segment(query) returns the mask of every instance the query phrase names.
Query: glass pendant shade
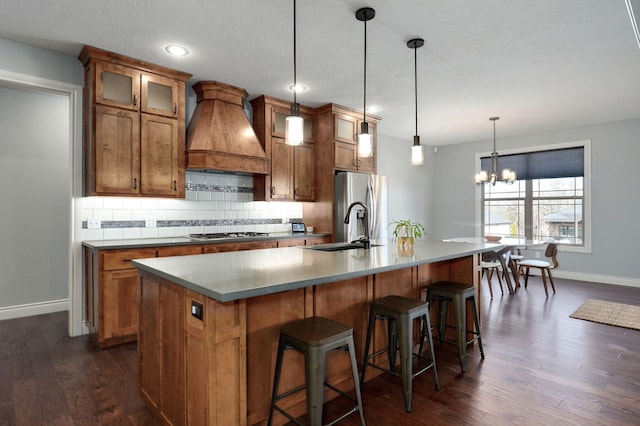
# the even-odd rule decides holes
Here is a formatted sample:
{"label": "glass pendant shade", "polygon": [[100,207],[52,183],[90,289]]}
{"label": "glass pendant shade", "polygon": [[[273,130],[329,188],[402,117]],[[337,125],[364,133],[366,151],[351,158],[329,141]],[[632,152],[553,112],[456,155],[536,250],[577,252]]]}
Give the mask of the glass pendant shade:
{"label": "glass pendant shade", "polygon": [[286,116],[285,139],[285,145],[298,146],[303,144],[303,133],[304,121],[302,117],[294,115]]}
{"label": "glass pendant shade", "polygon": [[424,164],[424,146],[420,145],[419,136],[414,136],[414,144],[411,148],[411,165],[420,165]]}
{"label": "glass pendant shade", "polygon": [[368,130],[368,123],[364,122],[361,125],[361,131],[358,137],[358,156],[364,158],[373,157],[373,149],[372,136]]}

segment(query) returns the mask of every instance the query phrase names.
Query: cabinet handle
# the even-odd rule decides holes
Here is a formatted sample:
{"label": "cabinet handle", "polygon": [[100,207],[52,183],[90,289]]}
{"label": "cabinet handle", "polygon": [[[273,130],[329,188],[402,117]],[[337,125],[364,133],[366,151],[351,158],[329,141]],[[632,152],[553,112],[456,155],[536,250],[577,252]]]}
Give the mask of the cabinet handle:
{"label": "cabinet handle", "polygon": [[133,189],[138,189],[137,186],[137,178],[134,178],[133,187]]}
{"label": "cabinet handle", "polygon": [[134,94],[133,97],[133,105],[136,106],[137,106],[138,99],[138,95],[136,94]]}
{"label": "cabinet handle", "polygon": [[299,196],[299,188],[295,188],[294,191],[294,196],[297,197]]}
{"label": "cabinet handle", "polygon": [[177,114],[177,105],[175,102],[173,105],[173,113],[176,114]]}
{"label": "cabinet handle", "polygon": [[177,191],[177,182],[175,179],[173,182],[173,190],[176,191]]}
{"label": "cabinet handle", "polygon": [[276,195],[276,188],[277,187],[273,186],[271,188],[271,195],[274,196]]}
{"label": "cabinet handle", "polygon": [[272,133],[275,133],[276,129],[275,123],[272,123]]}

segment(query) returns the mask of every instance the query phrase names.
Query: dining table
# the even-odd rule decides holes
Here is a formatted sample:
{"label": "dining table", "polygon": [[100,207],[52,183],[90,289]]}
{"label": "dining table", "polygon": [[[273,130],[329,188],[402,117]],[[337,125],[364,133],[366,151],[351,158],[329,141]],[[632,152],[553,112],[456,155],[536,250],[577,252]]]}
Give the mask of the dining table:
{"label": "dining table", "polygon": [[[513,237],[503,237],[497,240],[493,239],[489,240],[482,237],[455,237],[443,239],[446,242],[453,242],[477,244],[486,244],[495,246],[495,250],[483,253],[483,261],[490,262],[496,260],[500,262],[509,293],[511,295],[515,294],[516,289],[519,285],[518,280],[518,267],[516,263],[511,261],[511,254],[514,249],[531,249],[540,248],[547,244],[547,241]],[[506,273],[511,269],[511,274]]]}

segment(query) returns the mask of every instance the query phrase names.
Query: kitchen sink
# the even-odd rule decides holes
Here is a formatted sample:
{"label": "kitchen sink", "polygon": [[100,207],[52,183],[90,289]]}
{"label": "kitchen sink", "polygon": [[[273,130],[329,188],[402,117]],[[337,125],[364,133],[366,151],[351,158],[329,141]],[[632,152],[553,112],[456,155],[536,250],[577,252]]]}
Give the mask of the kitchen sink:
{"label": "kitchen sink", "polygon": [[[359,242],[350,243],[346,242],[339,243],[335,243],[323,244],[312,246],[305,247],[306,249],[324,251],[342,251],[354,249],[364,249],[364,244]],[[380,246],[380,244],[371,244],[371,248],[372,247]]]}

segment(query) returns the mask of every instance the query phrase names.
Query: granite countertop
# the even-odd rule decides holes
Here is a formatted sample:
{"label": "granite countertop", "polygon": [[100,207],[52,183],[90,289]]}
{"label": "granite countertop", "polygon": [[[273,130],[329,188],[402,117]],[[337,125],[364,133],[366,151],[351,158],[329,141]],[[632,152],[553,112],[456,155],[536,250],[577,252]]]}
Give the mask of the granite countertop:
{"label": "granite countertop", "polygon": [[182,245],[194,245],[213,244],[234,242],[265,241],[277,239],[293,239],[317,237],[330,236],[330,233],[299,234],[293,234],[289,232],[284,232],[280,233],[277,232],[262,236],[242,237],[225,238],[206,240],[207,241],[191,239],[188,235],[178,237],[121,239],[85,241],[82,242],[83,246],[93,249],[100,249],[104,250],[167,246]]}
{"label": "granite countertop", "polygon": [[361,249],[327,252],[305,247],[281,248],[135,260],[131,262],[141,270],[149,272],[219,301],[224,302],[264,295],[400,269],[430,263],[463,257],[489,250],[495,250],[499,245],[482,243],[478,244],[417,240],[412,254],[400,253],[394,241],[367,250]]}

